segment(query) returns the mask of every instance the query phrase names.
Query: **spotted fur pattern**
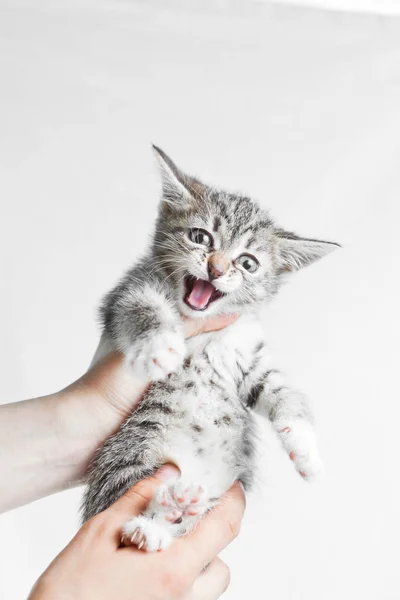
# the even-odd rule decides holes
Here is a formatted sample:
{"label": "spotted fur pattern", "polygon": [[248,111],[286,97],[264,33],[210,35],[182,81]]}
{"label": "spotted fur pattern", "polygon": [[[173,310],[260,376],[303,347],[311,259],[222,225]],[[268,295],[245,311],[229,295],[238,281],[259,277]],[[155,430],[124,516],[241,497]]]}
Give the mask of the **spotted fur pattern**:
{"label": "spotted fur pattern", "polygon": [[[139,407],[99,451],[91,469],[83,506],[84,520],[105,509],[137,481],[150,474],[167,461],[177,464],[181,472],[180,480],[162,486],[144,514],[127,523],[122,532],[122,540],[151,552],[166,547],[171,539],[190,530],[207,510],[213,506],[235,480],[241,480],[246,489],[251,486],[254,467],[254,428],[253,413],[257,412],[268,418],[295,466],[303,477],[312,478],[321,468],[310,411],[303,395],[290,388],[271,361],[258,316],[260,307],[274,296],[289,273],[309,264],[335,248],[337,244],[299,237],[277,227],[268,214],[249,198],[216,190],[181,172],[166,154],[155,147],[162,173],[163,193],[152,244],[147,256],[132,269],[106,297],[101,308],[104,330],[98,356],[113,347],[125,354],[128,368],[154,382]],[[195,311],[185,301],[185,279],[188,275],[209,281],[208,260],[217,254],[224,257],[226,271],[212,283],[222,296],[202,311]],[[198,318],[232,312],[242,315],[235,323],[222,331],[206,333],[184,341],[181,315]],[[193,242],[188,232],[201,229],[209,234],[209,246]],[[243,254],[255,260],[258,266],[252,273],[243,268],[239,259]]]}

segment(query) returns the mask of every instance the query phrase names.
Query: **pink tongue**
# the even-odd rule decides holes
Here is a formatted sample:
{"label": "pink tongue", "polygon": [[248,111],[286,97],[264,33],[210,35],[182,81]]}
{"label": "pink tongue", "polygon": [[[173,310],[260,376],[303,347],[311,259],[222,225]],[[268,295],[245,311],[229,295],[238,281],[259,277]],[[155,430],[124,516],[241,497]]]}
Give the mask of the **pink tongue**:
{"label": "pink tongue", "polygon": [[214,290],[214,287],[209,282],[202,280],[197,280],[194,284],[193,288],[189,295],[187,299],[188,303],[193,307],[197,309],[203,309],[207,305]]}

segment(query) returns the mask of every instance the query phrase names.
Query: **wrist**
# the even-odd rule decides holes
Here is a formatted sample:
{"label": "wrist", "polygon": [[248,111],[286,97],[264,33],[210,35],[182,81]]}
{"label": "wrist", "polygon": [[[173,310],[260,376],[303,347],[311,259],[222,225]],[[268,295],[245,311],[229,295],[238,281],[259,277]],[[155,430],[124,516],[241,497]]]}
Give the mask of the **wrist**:
{"label": "wrist", "polygon": [[133,376],[125,366],[122,356],[117,353],[113,353],[102,360],[69,387],[56,394],[59,414],[59,420],[67,445],[65,458],[69,461],[73,477],[69,485],[79,484],[84,477],[97,448],[104,443],[106,439],[118,430],[120,426],[131,413],[140,400],[147,387],[148,383]]}
{"label": "wrist", "polygon": [[[54,395],[53,399],[56,406],[56,421],[55,434],[56,440],[54,444],[55,452],[50,459],[55,466],[65,474],[64,483],[64,489],[80,484],[86,474],[92,458],[101,441],[101,437],[103,418],[93,396],[89,395],[79,388],[64,390]],[[105,413],[108,407],[103,406]]]}

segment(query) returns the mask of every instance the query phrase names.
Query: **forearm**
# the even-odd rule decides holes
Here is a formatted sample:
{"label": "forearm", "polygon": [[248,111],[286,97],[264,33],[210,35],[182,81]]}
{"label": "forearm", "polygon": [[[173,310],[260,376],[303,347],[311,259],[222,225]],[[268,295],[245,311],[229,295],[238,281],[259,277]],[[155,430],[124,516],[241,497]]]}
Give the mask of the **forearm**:
{"label": "forearm", "polygon": [[7,510],[65,488],[78,478],[80,471],[77,448],[79,442],[70,435],[67,423],[61,421],[62,408],[60,399],[55,395],[29,400],[0,407],[0,435],[1,443],[0,466],[1,477],[0,511]]}
{"label": "forearm", "polygon": [[7,510],[76,485],[81,481],[96,450],[107,437],[116,430],[138,401],[145,390],[146,382],[134,380],[124,370],[121,358],[116,354],[104,361],[81,379],[66,389],[53,395],[0,406],[0,470],[2,474],[0,486],[0,512]]}

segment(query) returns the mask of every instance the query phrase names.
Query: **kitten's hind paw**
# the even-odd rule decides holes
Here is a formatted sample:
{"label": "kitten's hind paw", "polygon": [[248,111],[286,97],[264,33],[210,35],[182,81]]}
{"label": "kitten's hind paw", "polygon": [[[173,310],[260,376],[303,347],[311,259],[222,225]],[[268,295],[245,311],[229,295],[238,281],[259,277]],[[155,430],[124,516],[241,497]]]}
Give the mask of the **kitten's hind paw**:
{"label": "kitten's hind paw", "polygon": [[163,380],[171,373],[178,369],[183,362],[185,350],[184,339],[182,333],[171,329],[162,331],[155,334],[143,341],[134,344],[127,353],[127,360],[129,365],[137,375],[153,381]]}
{"label": "kitten's hind paw", "polygon": [[[210,501],[203,487],[199,485],[186,482],[181,479],[179,479],[164,487],[159,488],[157,499],[160,506],[164,509],[166,519],[174,523],[180,522],[187,517],[201,517],[210,507]],[[174,520],[169,518],[170,512],[173,517],[177,512],[178,518]]]}
{"label": "kitten's hind paw", "polygon": [[314,452],[302,455],[296,454],[293,450],[289,454],[290,459],[294,462],[296,468],[300,475],[305,479],[310,481],[315,479],[322,475],[323,471],[323,464],[319,454]]}
{"label": "kitten's hind paw", "polygon": [[180,479],[173,483],[160,486],[148,506],[145,514],[133,518],[124,525],[121,537],[121,543],[126,546],[134,545],[147,552],[153,552],[165,549],[174,537],[181,536],[191,530],[212,505],[204,489],[200,485],[187,483]]}
{"label": "kitten's hind paw", "polygon": [[121,543],[126,546],[135,545],[139,550],[141,549],[147,552],[154,552],[163,550],[170,544],[172,537],[168,530],[155,521],[143,516],[139,516],[133,518],[124,525],[121,537]]}
{"label": "kitten's hind paw", "polygon": [[183,480],[178,480],[171,485],[171,494],[178,506],[182,508],[184,516],[198,516],[204,514],[208,509],[210,505],[209,499],[203,487],[196,484],[185,484]]}
{"label": "kitten's hind paw", "polygon": [[278,433],[285,448],[289,456],[300,475],[307,480],[313,480],[323,473],[323,464],[318,451],[315,433],[311,425],[302,419],[298,419],[279,426]]}

